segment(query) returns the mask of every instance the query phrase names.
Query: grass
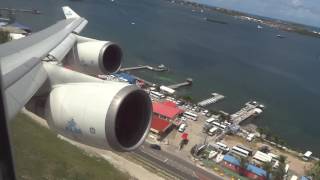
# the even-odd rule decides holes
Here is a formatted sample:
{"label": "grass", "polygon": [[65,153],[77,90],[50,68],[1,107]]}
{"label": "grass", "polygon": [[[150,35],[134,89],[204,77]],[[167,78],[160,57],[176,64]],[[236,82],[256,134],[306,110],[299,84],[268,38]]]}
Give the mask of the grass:
{"label": "grass", "polygon": [[34,180],[39,179],[59,179],[63,180],[66,179],[85,180],[89,179],[96,180],[109,179],[119,180],[131,178],[126,174],[121,172],[114,167],[108,162],[101,158],[90,156],[82,150],[56,137],[56,134],[41,126],[33,121],[25,115],[19,114],[16,119],[10,122],[11,137],[13,146],[13,153],[14,155],[17,179],[30,179]]}

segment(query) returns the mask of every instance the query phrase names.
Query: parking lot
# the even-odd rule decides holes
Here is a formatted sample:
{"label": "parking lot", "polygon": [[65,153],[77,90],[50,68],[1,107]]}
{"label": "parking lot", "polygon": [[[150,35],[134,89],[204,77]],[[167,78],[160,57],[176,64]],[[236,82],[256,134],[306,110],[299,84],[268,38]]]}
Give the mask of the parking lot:
{"label": "parking lot", "polygon": [[[186,124],[185,130],[182,132],[178,131],[179,127],[176,128],[172,130],[164,137],[160,143],[163,150],[167,151],[174,154],[179,157],[186,160],[191,161],[192,157],[190,152],[192,147],[197,144],[202,144],[206,141],[207,143],[212,141],[216,138],[216,134],[212,136],[208,135],[208,134],[203,132],[203,127],[209,117],[205,115],[207,111],[199,111],[201,112],[192,111],[196,109],[194,109],[190,106],[186,107],[187,106],[179,106],[179,108],[197,115],[197,120],[193,120],[190,118],[181,118],[183,119],[182,123]],[[182,137],[181,137],[183,133],[187,133],[188,135],[188,143],[181,149],[179,148]]]}

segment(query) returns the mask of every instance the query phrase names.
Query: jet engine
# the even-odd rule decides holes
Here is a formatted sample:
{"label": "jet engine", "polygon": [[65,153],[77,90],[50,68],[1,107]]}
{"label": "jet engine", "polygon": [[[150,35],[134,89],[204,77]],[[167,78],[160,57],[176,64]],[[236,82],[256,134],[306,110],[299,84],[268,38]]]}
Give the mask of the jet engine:
{"label": "jet engine", "polygon": [[120,47],[116,44],[112,42],[108,41],[104,41],[92,40],[94,41],[90,41],[77,43],[77,48],[79,63],[82,72],[91,73],[95,73],[100,72],[105,74],[114,72],[118,71],[121,65],[122,53],[122,51]]}
{"label": "jet engine", "polygon": [[152,108],[151,101],[147,93],[136,86],[115,82],[104,83],[88,82],[86,83],[69,83],[54,86],[48,97],[46,105],[46,115],[50,128],[65,136],[84,144],[102,148],[110,148],[117,151],[129,151],[133,150],[142,144],[148,133],[151,123]]}

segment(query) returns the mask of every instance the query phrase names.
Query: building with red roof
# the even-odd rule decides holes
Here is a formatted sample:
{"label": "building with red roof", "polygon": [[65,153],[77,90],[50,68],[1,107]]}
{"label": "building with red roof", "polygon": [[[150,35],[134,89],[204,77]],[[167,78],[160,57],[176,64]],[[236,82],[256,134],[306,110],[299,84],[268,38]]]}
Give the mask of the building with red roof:
{"label": "building with red roof", "polygon": [[151,127],[151,131],[159,135],[161,135],[163,133],[173,125],[178,125],[180,124],[180,120],[177,117],[183,113],[184,111],[178,108],[175,103],[169,101],[166,101],[162,102],[153,102],[153,117]]}
{"label": "building with red roof", "polygon": [[159,116],[153,115],[153,117],[150,130],[155,133],[157,134],[161,134],[165,132],[170,126],[171,128],[172,123],[171,123],[166,120],[161,119]]}
{"label": "building with red roof", "polygon": [[158,115],[164,119],[170,120],[174,120],[177,116],[183,113],[183,110],[179,109],[177,106],[172,104],[172,102],[164,101],[166,102],[153,102],[153,113],[156,115]]}

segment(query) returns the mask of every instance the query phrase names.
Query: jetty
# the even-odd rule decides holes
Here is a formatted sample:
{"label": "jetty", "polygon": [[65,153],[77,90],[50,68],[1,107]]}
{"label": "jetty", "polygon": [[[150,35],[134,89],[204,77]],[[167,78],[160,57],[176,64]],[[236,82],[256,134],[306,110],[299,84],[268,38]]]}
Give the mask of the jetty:
{"label": "jetty", "polygon": [[156,84],[146,80],[137,76],[130,74],[131,76],[140,81],[147,85],[152,87],[155,86],[156,86]]}
{"label": "jetty", "polygon": [[245,120],[252,116],[258,115],[259,114],[263,112],[264,105],[258,103],[255,101],[249,101],[251,102],[247,102],[244,107],[237,112],[231,115],[231,120],[233,123],[234,124],[238,125]]}
{"label": "jetty", "polygon": [[167,67],[162,64],[156,67],[154,67],[147,65],[140,65],[132,67],[121,68],[120,71],[122,71],[122,72],[135,70],[146,69],[153,71],[160,72],[167,71],[168,69]]}
{"label": "jetty", "polygon": [[175,84],[167,86],[169,88],[173,89],[177,89],[184,86],[188,86],[192,85],[193,80],[191,78],[187,78],[185,82]]}
{"label": "jetty", "polygon": [[222,95],[217,93],[212,93],[211,95],[213,96],[209,98],[201,101],[198,103],[196,103],[200,106],[204,107],[217,102],[225,98],[226,97]]}

